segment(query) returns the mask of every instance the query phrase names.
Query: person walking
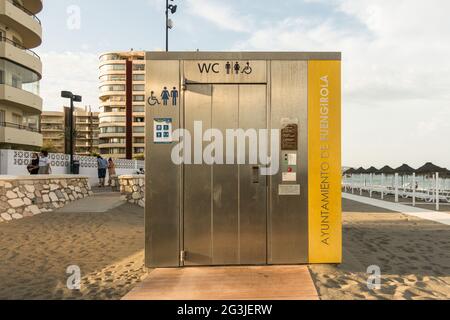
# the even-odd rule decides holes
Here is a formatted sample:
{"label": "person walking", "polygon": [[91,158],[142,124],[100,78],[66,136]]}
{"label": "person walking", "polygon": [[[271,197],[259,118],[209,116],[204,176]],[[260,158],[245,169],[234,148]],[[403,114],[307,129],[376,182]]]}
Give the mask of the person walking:
{"label": "person walking", "polygon": [[115,164],[112,158],[109,158],[108,163],[108,173],[109,177],[108,182],[108,186],[114,187],[116,186],[115,184],[116,170]]}
{"label": "person walking", "polygon": [[51,171],[50,160],[48,157],[48,152],[46,151],[42,151],[39,158],[39,167],[38,174],[41,175],[47,175],[51,174]]}
{"label": "person walking", "polygon": [[100,188],[105,186],[105,181],[107,168],[108,166],[108,162],[100,156],[98,156],[97,159],[98,170],[99,186]]}
{"label": "person walking", "polygon": [[39,156],[37,153],[33,153],[31,162],[27,167],[27,169],[31,176],[32,175],[38,175],[39,171]]}

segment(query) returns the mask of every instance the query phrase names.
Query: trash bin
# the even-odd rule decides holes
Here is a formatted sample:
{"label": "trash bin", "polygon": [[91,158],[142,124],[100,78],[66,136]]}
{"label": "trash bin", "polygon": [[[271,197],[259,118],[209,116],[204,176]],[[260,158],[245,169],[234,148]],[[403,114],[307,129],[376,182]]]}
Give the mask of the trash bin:
{"label": "trash bin", "polygon": [[80,162],[78,160],[74,160],[72,164],[72,174],[79,175],[80,171]]}

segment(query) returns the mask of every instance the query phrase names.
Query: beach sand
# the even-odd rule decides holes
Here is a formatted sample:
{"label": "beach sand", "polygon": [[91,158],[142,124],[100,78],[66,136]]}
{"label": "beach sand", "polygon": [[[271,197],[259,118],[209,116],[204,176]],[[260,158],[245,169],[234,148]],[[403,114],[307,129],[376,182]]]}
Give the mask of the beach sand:
{"label": "beach sand", "polygon": [[[14,222],[0,224],[0,299],[17,300],[30,299],[120,299],[134,287],[146,274],[144,270],[144,210],[136,206],[125,204],[106,213],[48,213]],[[67,266],[76,265],[81,268],[81,291],[68,290],[66,284],[70,275],[66,273]]]}
{"label": "beach sand", "polygon": [[[129,204],[125,204],[106,213],[48,213],[10,223],[0,223],[0,299],[100,299],[113,300],[120,299],[147,275],[144,266],[144,210]],[[450,227],[379,209],[366,205],[344,200],[344,263],[339,266],[313,265],[310,269],[321,299],[450,299]],[[373,291],[368,289],[366,284],[368,276],[365,271],[369,265],[379,265],[382,273],[382,289]],[[79,265],[82,274],[81,291],[67,290],[66,283],[69,276],[65,270],[72,265]]]}
{"label": "beach sand", "polygon": [[[321,298],[325,300],[350,299],[450,299],[450,227],[440,224],[415,218],[347,200],[343,200],[344,220],[343,241],[344,251],[344,263],[338,266],[316,265],[310,267],[313,278]],[[372,265],[380,266],[382,277],[380,290],[369,290],[367,286],[368,275],[367,268]]]}

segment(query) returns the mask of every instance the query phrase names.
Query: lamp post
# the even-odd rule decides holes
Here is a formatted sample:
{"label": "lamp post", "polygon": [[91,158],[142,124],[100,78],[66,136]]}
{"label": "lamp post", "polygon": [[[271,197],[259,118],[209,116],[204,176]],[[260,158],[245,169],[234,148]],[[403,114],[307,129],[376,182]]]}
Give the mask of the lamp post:
{"label": "lamp post", "polygon": [[70,173],[73,174],[74,147],[74,121],[73,117],[74,111],[74,102],[82,102],[82,97],[78,95],[74,95],[72,92],[68,91],[62,91],[61,93],[61,97],[70,99],[70,105],[69,126],[69,137],[70,159]]}
{"label": "lamp post", "polygon": [[[171,14],[175,14],[177,10],[177,5],[175,5],[169,4],[169,0],[167,0],[166,1],[166,12],[165,10],[166,18],[166,52],[170,51],[169,50],[169,29],[171,29],[173,28],[173,24],[172,20],[169,19],[169,11]],[[170,0],[172,2],[175,0]]]}

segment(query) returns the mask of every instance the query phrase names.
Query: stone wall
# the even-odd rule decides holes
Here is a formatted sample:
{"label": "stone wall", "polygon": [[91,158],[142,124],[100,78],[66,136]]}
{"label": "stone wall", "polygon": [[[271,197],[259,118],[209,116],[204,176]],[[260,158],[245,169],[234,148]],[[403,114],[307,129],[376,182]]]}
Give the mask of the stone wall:
{"label": "stone wall", "polygon": [[128,202],[138,205],[145,208],[145,175],[125,175],[123,176],[119,176],[120,190],[122,194],[122,198]]}
{"label": "stone wall", "polygon": [[92,193],[88,177],[82,176],[63,175],[61,176],[34,176],[18,177],[0,176],[0,223],[29,217],[64,207],[67,203],[90,196]]}

